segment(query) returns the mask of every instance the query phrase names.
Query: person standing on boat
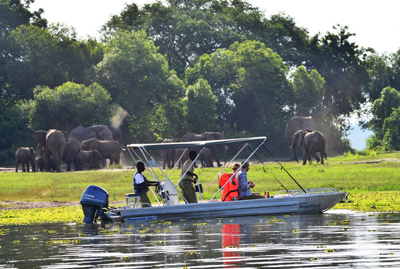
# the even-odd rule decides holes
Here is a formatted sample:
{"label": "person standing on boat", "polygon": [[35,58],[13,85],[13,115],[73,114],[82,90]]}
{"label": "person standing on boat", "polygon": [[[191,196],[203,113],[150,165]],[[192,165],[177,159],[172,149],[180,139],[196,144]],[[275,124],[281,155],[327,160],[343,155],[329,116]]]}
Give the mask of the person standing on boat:
{"label": "person standing on boat", "polygon": [[[179,185],[181,189],[183,197],[185,198],[188,203],[198,203],[197,197],[195,191],[195,190],[192,184],[196,184],[198,177],[194,172],[194,164],[193,162],[198,154],[194,151],[190,151],[189,155],[189,159],[183,164],[181,172],[181,177],[182,179]],[[188,172],[185,174],[186,170]]]}
{"label": "person standing on boat", "polygon": [[149,191],[149,186],[159,186],[159,182],[153,181],[148,181],[144,175],[141,173],[145,171],[145,166],[143,162],[139,162],[136,164],[137,170],[133,178],[134,190],[135,194],[139,194],[142,207],[151,207],[151,203],[147,195],[148,189]]}
{"label": "person standing on boat", "polygon": [[239,200],[255,199],[259,199],[264,198],[262,199],[266,198],[258,193],[252,193],[249,188],[254,188],[255,184],[251,181],[249,182],[247,178],[247,173],[249,170],[249,166],[250,166],[248,162],[245,163],[242,163],[242,170],[238,172],[236,177],[235,178],[237,182],[239,194]]}

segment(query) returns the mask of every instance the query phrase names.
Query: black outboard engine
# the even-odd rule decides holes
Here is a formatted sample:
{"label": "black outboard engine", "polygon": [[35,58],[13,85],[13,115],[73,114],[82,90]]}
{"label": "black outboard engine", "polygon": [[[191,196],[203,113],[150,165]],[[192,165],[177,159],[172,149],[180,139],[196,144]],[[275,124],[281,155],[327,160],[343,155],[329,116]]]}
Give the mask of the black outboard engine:
{"label": "black outboard engine", "polygon": [[105,213],[103,208],[108,208],[108,201],[109,195],[107,191],[100,187],[93,185],[89,185],[86,189],[83,194],[80,201],[84,215],[83,223],[90,224],[96,221],[98,217]]}

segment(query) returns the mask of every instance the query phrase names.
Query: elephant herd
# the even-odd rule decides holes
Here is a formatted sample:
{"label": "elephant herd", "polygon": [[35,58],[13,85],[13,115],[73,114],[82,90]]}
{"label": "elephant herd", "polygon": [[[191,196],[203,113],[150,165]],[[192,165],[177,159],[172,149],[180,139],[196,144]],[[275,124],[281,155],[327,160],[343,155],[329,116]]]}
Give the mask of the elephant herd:
{"label": "elephant herd", "polygon": [[[61,171],[61,162],[64,161],[67,166],[67,171],[71,171],[71,165],[73,164],[76,171],[84,168],[91,169],[97,169],[105,165],[105,159],[109,160],[111,164],[119,164],[121,155],[125,150],[122,145],[122,137],[121,130],[112,126],[100,125],[96,125],[88,127],[78,126],[69,133],[61,130],[52,129],[47,131],[43,130],[34,131],[33,138],[38,144],[36,151],[31,147],[20,147],[15,154],[16,173],[20,163],[23,171],[29,171],[29,163],[33,171]],[[324,159],[326,159],[326,140],[324,136],[321,132],[315,130],[315,125],[312,117],[293,117],[286,126],[285,135],[288,144],[291,150],[291,159],[295,159],[298,163],[296,148],[303,147],[303,165],[311,161],[311,157],[315,158],[318,163],[324,164]],[[187,158],[187,151],[180,149],[167,149],[163,151],[163,168],[171,168],[176,165],[180,166]],[[204,148],[199,157],[202,167],[214,167],[214,160],[218,167],[222,166],[218,156],[216,147]],[[224,138],[220,132],[205,132],[200,134],[192,133],[188,133],[183,136],[181,142],[212,140],[219,140]],[[176,143],[175,139],[164,139],[163,143]],[[225,162],[226,164],[226,155],[227,147],[223,147]],[[316,156],[318,151],[321,157]]]}
{"label": "elephant herd", "polygon": [[[163,169],[167,168],[165,167],[171,168],[175,166],[175,161],[181,160],[178,164],[179,168],[187,158],[188,151],[185,151],[181,149],[168,149],[163,151]],[[214,159],[218,167],[222,166],[218,156],[216,147],[210,147],[208,148],[204,148],[199,157],[202,167],[214,167]],[[217,132],[205,132],[200,134],[192,133],[188,133],[183,136],[181,140],[183,142],[199,141],[212,140],[219,140],[223,139],[222,133]],[[164,139],[163,143],[174,143],[177,142],[173,139]],[[225,162],[226,164],[226,155],[227,147],[223,147]]]}
{"label": "elephant herd", "polygon": [[36,153],[32,147],[22,147],[17,150],[15,156],[16,172],[18,172],[19,163],[21,164],[23,172],[29,171],[29,163],[34,173],[36,170],[45,171],[61,171],[61,162],[64,161],[67,166],[67,171],[71,171],[71,164],[74,164],[75,172],[84,168],[91,169],[97,169],[104,165],[107,158],[111,163],[119,164],[120,160],[120,156],[123,151],[122,142],[122,136],[119,128],[103,125],[95,125],[87,127],[78,126],[69,133],[61,130],[51,129],[47,131],[43,130],[38,130],[33,133],[33,138],[37,143]]}

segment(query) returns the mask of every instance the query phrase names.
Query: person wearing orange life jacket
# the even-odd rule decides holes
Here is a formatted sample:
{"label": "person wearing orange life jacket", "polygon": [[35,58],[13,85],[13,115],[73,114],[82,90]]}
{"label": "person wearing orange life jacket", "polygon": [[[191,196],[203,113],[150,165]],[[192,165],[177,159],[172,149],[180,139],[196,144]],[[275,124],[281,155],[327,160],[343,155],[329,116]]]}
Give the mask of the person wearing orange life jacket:
{"label": "person wearing orange life jacket", "polygon": [[[230,201],[235,200],[238,196],[238,190],[237,185],[234,178],[237,175],[233,176],[236,171],[240,166],[239,164],[235,164],[233,168],[232,168],[234,173],[226,173],[222,175],[219,181],[220,188],[223,187],[221,201]],[[226,183],[226,182],[230,180],[228,179],[231,178],[230,182]]]}

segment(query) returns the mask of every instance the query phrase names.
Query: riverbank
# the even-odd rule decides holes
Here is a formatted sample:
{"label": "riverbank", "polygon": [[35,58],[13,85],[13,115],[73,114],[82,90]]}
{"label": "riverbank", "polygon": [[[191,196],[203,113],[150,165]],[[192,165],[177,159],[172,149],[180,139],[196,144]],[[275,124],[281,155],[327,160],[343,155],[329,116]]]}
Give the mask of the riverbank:
{"label": "riverbank", "polygon": [[[59,173],[1,173],[0,182],[2,188],[0,192],[0,225],[15,224],[25,224],[35,222],[82,222],[83,216],[79,203],[81,195],[88,185],[99,185],[108,191],[110,204],[121,204],[125,199],[125,194],[132,192],[132,177],[135,171],[131,169],[115,169],[111,170],[105,170]],[[348,209],[358,211],[400,211],[400,173],[399,164],[400,155],[398,152],[387,154],[353,155],[340,156],[328,159],[325,166],[315,164],[304,166],[294,162],[283,162],[284,167],[299,183],[304,188],[334,188],[349,193],[349,203],[341,203],[334,207],[338,209]],[[272,195],[283,188],[276,178],[288,189],[300,189],[280,167],[276,162],[267,162],[263,164],[252,164],[249,173],[249,178],[257,184],[253,191],[263,193],[265,189]],[[213,168],[197,168],[196,171],[205,191],[203,198],[207,200],[212,198],[218,188],[218,180],[213,180],[221,169]],[[171,177],[174,182],[178,180],[180,171],[172,171]],[[151,174],[146,170],[147,178],[152,179]],[[156,203],[155,197],[151,197],[152,203]]]}

